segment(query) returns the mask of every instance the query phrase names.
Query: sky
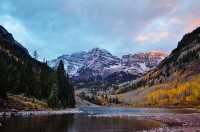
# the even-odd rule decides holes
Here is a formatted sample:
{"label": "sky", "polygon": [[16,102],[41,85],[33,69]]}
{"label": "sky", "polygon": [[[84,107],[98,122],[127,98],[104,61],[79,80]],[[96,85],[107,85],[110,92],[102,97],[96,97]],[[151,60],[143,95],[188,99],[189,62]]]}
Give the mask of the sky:
{"label": "sky", "polygon": [[191,31],[200,25],[200,0],[1,0],[0,7],[0,25],[4,26],[8,31],[12,33],[15,39],[27,48],[31,55],[35,49],[37,50],[40,58],[52,59],[64,54],[70,54],[74,52],[87,51],[96,47],[106,49],[115,55],[120,57],[125,54],[150,51],[152,50],[156,50],[169,52],[177,46],[178,41],[180,41],[183,35]]}

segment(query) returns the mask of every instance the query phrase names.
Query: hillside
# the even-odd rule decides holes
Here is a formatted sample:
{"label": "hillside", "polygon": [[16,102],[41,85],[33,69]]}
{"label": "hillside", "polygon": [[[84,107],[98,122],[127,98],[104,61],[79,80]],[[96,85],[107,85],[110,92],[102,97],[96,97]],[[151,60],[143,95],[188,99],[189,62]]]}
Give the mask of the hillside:
{"label": "hillside", "polygon": [[[61,84],[61,83],[65,83],[67,84],[62,84],[62,87],[67,87],[68,93],[65,94],[73,94],[72,86],[68,82],[68,78],[64,77],[64,71],[60,71],[56,72],[46,64],[48,63],[38,61],[30,56],[28,50],[15,40],[11,33],[8,32],[4,27],[0,26],[0,82],[1,85],[0,90],[0,107],[6,108],[9,104],[5,103],[9,99],[8,97],[8,93],[10,93],[14,95],[22,94],[27,97],[32,98],[36,98],[40,100],[42,100],[49,103],[51,101],[56,97],[59,95],[55,94],[57,95],[53,94],[58,91]],[[73,97],[73,95],[69,95],[71,96],[64,96],[63,100],[70,97]],[[62,80],[62,82],[58,81]],[[59,102],[58,104],[55,105],[59,105]]]}
{"label": "hillside", "polygon": [[158,66],[158,67],[145,74],[145,75],[135,81],[130,82],[119,85],[119,89],[116,92],[121,100],[122,102],[132,104],[130,105],[149,106],[182,106],[199,105],[200,103],[199,87],[200,59],[200,28],[196,28],[193,32],[186,34],[183,38],[178,44],[177,48],[172,51],[170,55],[163,60]]}
{"label": "hillside", "polygon": [[[6,31],[6,29],[1,26],[0,27],[0,69],[1,73],[0,77],[1,85],[1,98],[6,98],[6,94],[5,91],[15,93],[24,93],[28,95],[26,96],[35,96],[38,98],[42,98],[43,95],[46,99],[50,92],[50,88],[51,84],[46,85],[49,81],[50,82],[53,71],[52,69],[48,67],[45,63],[42,63],[34,59],[29,55],[28,50],[16,41],[10,33]],[[38,88],[45,88],[43,89],[36,89]],[[34,93],[36,92],[41,92],[39,93]],[[46,83],[42,82],[47,81]]]}

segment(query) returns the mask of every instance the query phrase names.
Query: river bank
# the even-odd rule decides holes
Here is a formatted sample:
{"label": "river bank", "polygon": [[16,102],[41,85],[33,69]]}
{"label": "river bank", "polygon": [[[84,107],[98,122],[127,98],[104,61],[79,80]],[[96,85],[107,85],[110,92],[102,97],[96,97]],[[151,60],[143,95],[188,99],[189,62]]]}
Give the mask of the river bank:
{"label": "river bank", "polygon": [[[50,108],[47,103],[47,101],[43,100],[43,101],[33,98],[29,98],[22,95],[13,95],[9,94],[7,99],[5,100],[4,101],[4,106],[0,108],[0,112],[6,112],[15,113],[23,111],[60,111],[58,110],[63,111],[63,109],[59,108]],[[87,101],[80,98],[81,97],[76,96],[75,98],[76,100],[76,108],[81,107],[98,107],[98,105],[93,104]]]}
{"label": "river bank", "polygon": [[150,116],[140,117],[141,119],[152,120],[160,122],[164,124],[166,124],[166,126],[164,127],[151,130],[152,132],[156,131],[157,132],[189,132],[195,132],[200,131],[200,113],[193,113],[189,114],[180,114],[164,115]]}
{"label": "river bank", "polygon": [[6,112],[0,112],[0,118],[8,118],[23,117],[27,117],[40,116],[44,116],[59,115],[70,114],[81,113],[81,111],[76,108],[70,109],[69,107],[68,109],[60,110],[51,110],[35,111],[18,111],[12,112],[14,111]]}

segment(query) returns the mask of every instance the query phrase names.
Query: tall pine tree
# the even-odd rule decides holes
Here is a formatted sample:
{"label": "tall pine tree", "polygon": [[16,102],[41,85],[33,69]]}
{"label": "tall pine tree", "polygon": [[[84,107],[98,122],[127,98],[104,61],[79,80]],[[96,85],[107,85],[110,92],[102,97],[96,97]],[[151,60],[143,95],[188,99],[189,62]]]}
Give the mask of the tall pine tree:
{"label": "tall pine tree", "polygon": [[70,84],[69,79],[65,72],[64,68],[64,64],[62,60],[61,60],[57,69],[57,75],[58,91],[58,97],[64,108],[65,107],[73,107],[75,106],[74,91],[72,85]]}
{"label": "tall pine tree", "polygon": [[30,97],[34,97],[34,90],[36,90],[36,86],[35,88],[36,83],[33,70],[32,67],[31,62],[28,61],[23,65],[22,69],[22,73],[20,83],[20,91],[26,95],[26,96]]}
{"label": "tall pine tree", "polygon": [[2,57],[0,60],[0,74],[1,72],[0,77],[0,84],[1,82],[0,91],[0,99],[4,99],[7,98],[7,94],[8,80],[8,76],[6,67],[7,67],[3,61],[2,62]]}

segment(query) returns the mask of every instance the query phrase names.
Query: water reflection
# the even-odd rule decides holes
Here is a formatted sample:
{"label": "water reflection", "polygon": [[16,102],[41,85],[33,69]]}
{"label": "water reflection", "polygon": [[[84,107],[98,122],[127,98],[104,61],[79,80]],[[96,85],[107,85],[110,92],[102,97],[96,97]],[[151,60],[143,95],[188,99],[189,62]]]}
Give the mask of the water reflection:
{"label": "water reflection", "polygon": [[160,126],[157,122],[140,120],[137,119],[132,117],[90,117],[84,114],[71,114],[69,115],[49,116],[43,116],[28,118],[22,118],[8,119],[3,121],[3,125],[4,126],[0,127],[0,132],[123,132],[147,129],[148,129]]}
{"label": "water reflection", "polygon": [[72,127],[74,119],[73,117],[75,116],[71,115],[63,115],[57,116],[53,115],[55,116],[43,116],[27,118],[22,118],[7,119],[2,122],[2,127],[0,127],[0,132],[69,132],[67,131],[71,132],[73,128]]}
{"label": "water reflection", "polygon": [[80,118],[76,120],[75,119],[75,124],[74,124],[77,131],[78,132],[132,132],[138,130],[149,129],[153,128],[158,127],[161,125],[156,122],[150,121],[140,120],[134,117],[125,117],[121,116],[123,117],[94,117],[84,118]]}

